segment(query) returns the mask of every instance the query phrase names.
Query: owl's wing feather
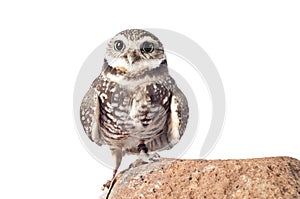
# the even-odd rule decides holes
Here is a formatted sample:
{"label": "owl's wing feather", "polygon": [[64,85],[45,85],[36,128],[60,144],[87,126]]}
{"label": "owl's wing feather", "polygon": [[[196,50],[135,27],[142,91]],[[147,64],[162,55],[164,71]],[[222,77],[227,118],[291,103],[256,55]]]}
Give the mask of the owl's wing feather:
{"label": "owl's wing feather", "polygon": [[82,101],[80,108],[80,119],[83,126],[85,132],[91,140],[99,145],[103,145],[102,144],[100,129],[100,102],[99,98],[100,92],[99,86],[100,78],[99,76],[98,78],[96,78],[86,94],[85,95]]}
{"label": "owl's wing feather", "polygon": [[164,127],[164,132],[160,136],[156,137],[147,144],[148,149],[151,151],[155,151],[166,150],[170,149],[180,140],[183,135],[186,128],[189,116],[189,110],[188,103],[187,99],[184,94],[177,86],[174,80],[170,76],[166,82],[168,82],[166,86],[171,92],[170,98],[170,102],[168,103],[169,109],[168,125]]}
{"label": "owl's wing feather", "polygon": [[173,82],[173,89],[170,107],[171,111],[170,116],[169,129],[168,133],[169,147],[172,148],[180,139],[183,135],[185,131],[187,124],[189,116],[189,111],[188,102],[186,97],[182,91],[178,88],[174,80],[172,78]]}

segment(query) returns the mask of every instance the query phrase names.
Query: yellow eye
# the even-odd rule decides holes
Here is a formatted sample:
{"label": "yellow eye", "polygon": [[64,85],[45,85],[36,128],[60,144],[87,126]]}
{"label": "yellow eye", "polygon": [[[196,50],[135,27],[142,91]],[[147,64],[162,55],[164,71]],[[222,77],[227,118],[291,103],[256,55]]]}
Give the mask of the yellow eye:
{"label": "yellow eye", "polygon": [[147,41],[143,43],[142,46],[141,50],[146,53],[150,53],[153,52],[154,48],[154,44],[150,42],[147,42]]}
{"label": "yellow eye", "polygon": [[124,41],[118,40],[116,42],[115,40],[114,46],[115,50],[119,51],[123,50],[125,46],[123,42]]}

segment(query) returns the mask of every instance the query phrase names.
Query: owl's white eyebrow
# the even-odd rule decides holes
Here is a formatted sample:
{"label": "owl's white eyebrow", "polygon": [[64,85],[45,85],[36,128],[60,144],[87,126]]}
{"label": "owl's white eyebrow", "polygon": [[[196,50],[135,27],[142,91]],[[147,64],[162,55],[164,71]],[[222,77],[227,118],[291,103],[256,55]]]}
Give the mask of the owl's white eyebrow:
{"label": "owl's white eyebrow", "polygon": [[115,42],[117,40],[127,41],[127,38],[123,35],[119,35],[115,36],[115,40],[114,38]]}
{"label": "owl's white eyebrow", "polygon": [[147,36],[146,36],[144,37],[139,39],[138,41],[141,42],[146,41],[150,41],[154,42],[157,41],[152,38],[153,37]]}

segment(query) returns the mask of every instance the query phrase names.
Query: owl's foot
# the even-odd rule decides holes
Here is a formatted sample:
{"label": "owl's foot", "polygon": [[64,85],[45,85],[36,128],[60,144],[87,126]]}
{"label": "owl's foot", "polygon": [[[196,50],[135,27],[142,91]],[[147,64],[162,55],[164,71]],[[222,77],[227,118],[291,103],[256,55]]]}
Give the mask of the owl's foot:
{"label": "owl's foot", "polygon": [[[104,183],[101,189],[103,190],[101,191],[104,191],[100,197],[99,199],[105,199],[109,198],[109,196],[113,187],[116,182],[116,179],[114,178],[112,180],[108,180],[105,184]],[[107,190],[104,189],[107,188]]]}
{"label": "owl's foot", "polygon": [[109,189],[111,184],[111,180],[107,180],[107,182],[106,183],[102,185],[101,190],[104,191],[106,187],[108,189]]}
{"label": "owl's foot", "polygon": [[138,161],[139,160],[140,160],[144,163],[142,164],[147,164],[151,163],[156,162],[160,159],[160,157],[158,153],[154,152],[155,153],[140,154]]}
{"label": "owl's foot", "polygon": [[160,158],[159,154],[157,153],[152,153],[148,154],[148,153],[141,152],[138,159],[134,162],[131,164],[130,164],[129,168],[133,168],[138,166],[150,163],[158,161]]}
{"label": "owl's foot", "polygon": [[139,155],[140,157],[139,158],[143,160],[145,161],[143,162],[150,163],[148,162],[153,162],[157,161],[160,157],[158,153],[154,152],[155,153],[148,153],[148,149],[146,145],[143,143],[142,143],[138,145],[138,150],[140,154]]}
{"label": "owl's foot", "polygon": [[139,166],[144,164],[148,164],[149,163],[158,161],[160,157],[159,154],[155,153],[148,153],[148,149],[146,145],[142,142],[137,147],[139,153],[139,157],[136,161],[131,164],[130,164],[129,168],[131,168]]}
{"label": "owl's foot", "polygon": [[102,185],[101,190],[103,191],[106,189],[104,188],[110,189],[111,186],[113,181],[114,181],[116,174],[118,170],[119,169],[115,169],[113,173],[113,176],[111,180],[107,180],[107,182],[106,183]]}
{"label": "owl's foot", "polygon": [[155,162],[159,160],[160,159],[160,155],[158,153],[154,152],[155,153],[148,154],[148,158],[149,162]]}

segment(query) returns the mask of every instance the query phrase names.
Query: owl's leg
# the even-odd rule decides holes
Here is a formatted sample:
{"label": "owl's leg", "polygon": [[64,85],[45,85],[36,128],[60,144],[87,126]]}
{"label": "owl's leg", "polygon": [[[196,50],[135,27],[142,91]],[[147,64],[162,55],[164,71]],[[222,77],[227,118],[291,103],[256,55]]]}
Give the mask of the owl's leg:
{"label": "owl's leg", "polygon": [[145,141],[141,141],[141,142],[138,146],[138,150],[140,154],[143,153],[147,154],[148,153],[148,149],[144,142]]}
{"label": "owl's leg", "polygon": [[114,178],[120,166],[122,160],[123,154],[122,149],[120,148],[116,148],[118,149],[114,149],[112,152],[113,156],[115,156],[116,163],[115,164],[115,168],[113,174],[113,178]]}
{"label": "owl's leg", "polygon": [[115,170],[114,168],[112,179],[107,181],[104,185],[103,183],[102,190],[104,190],[106,188],[110,189],[109,188],[111,185],[111,181],[112,183],[114,179],[120,166],[122,160],[123,154],[122,149],[120,148],[112,148],[111,151],[112,151],[112,155],[114,156],[116,161],[115,166]]}

